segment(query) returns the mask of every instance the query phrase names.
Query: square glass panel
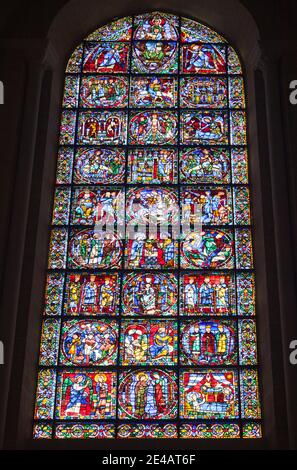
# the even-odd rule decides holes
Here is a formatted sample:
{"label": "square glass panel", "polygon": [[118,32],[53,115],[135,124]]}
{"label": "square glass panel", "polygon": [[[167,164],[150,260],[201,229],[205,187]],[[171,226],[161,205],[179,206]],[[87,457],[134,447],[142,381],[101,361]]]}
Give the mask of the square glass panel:
{"label": "square glass panel", "polygon": [[131,69],[133,73],[177,73],[178,63],[178,46],[177,42],[167,41],[135,41],[132,45],[132,65]]}
{"label": "square glass panel", "polygon": [[75,368],[64,370],[59,372],[57,382],[57,393],[56,418],[62,420],[75,420],[87,419],[91,420],[102,419],[111,419],[115,418],[116,390],[116,373],[111,371],[105,371],[101,369],[89,371],[89,370]]}
{"label": "square glass panel", "polygon": [[154,365],[177,365],[177,321],[168,320],[134,319],[132,320],[125,320],[121,322],[120,364],[127,366],[138,365],[140,366],[145,365],[149,366]]}
{"label": "square glass panel", "polygon": [[89,316],[109,315],[113,316],[118,314],[119,307],[120,281],[118,273],[109,274],[100,272],[100,273],[93,272],[91,273],[71,273],[67,275],[64,303],[64,314],[74,316],[80,315]]}
{"label": "square glass panel", "polygon": [[130,105],[134,108],[173,108],[177,106],[178,97],[177,96],[177,78],[173,77],[151,76],[146,77],[140,76],[138,77],[132,76],[130,84]]}
{"label": "square glass panel", "polygon": [[130,47],[127,43],[113,42],[90,42],[85,45],[83,68],[83,73],[114,73],[119,74],[126,73],[128,69]]}
{"label": "square glass panel", "polygon": [[181,372],[180,395],[180,413],[182,418],[189,419],[231,419],[238,418],[239,414],[238,379],[238,375],[236,370],[224,369],[206,370],[185,370]]}

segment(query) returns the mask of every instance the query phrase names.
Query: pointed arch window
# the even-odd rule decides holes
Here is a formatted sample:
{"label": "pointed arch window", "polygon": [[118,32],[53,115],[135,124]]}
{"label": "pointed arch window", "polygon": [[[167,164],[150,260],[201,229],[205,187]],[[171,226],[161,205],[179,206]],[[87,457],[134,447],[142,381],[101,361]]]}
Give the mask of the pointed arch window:
{"label": "pointed arch window", "polygon": [[[45,295],[34,422],[34,438],[260,438],[261,434],[257,357],[254,278],[249,194],[247,137],[244,80],[238,55],[223,37],[205,25],[193,20],[165,13],[155,12],[116,20],[90,34],[73,52],[66,69]],[[181,211],[191,231],[175,238],[173,227]],[[202,228],[195,231],[196,207],[201,210]],[[133,237],[126,228],[133,227]]]}

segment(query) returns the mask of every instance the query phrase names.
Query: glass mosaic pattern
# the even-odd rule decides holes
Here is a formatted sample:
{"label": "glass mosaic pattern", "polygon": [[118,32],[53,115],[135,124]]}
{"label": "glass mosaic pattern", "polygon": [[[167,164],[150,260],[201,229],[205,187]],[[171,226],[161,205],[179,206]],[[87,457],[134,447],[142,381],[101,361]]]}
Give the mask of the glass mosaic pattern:
{"label": "glass mosaic pattern", "polygon": [[[166,13],[154,12],[115,20],[91,33],[73,52],[66,69],[48,258],[33,433],[34,439],[125,439],[134,438],[201,439],[260,438],[262,434],[257,364],[257,334],[255,310],[255,291],[248,168],[246,100],[242,70],[238,55],[222,36],[200,22]],[[192,230],[175,238],[173,227],[180,215],[182,208],[184,221]],[[195,230],[197,204],[201,209],[201,231]],[[152,234],[148,227],[150,223],[157,229]],[[135,229],[133,238],[129,231],[131,224]]]}

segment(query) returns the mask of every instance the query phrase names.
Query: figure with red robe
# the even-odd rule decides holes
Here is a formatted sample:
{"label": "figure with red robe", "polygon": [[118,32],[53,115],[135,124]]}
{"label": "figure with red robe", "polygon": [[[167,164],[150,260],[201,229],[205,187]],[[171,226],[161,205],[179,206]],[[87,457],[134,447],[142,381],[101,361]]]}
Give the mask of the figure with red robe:
{"label": "figure with red robe", "polygon": [[209,356],[213,356],[215,353],[215,336],[211,331],[211,325],[207,325],[205,333],[202,335],[201,344],[201,351],[203,355],[207,357]]}

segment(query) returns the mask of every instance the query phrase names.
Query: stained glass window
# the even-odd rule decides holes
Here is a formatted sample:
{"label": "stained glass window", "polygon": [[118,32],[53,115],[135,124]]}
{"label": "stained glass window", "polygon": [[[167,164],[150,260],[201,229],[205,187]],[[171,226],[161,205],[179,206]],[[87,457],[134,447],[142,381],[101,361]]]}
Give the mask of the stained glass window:
{"label": "stained glass window", "polygon": [[168,438],[258,438],[262,435],[257,363],[255,291],[248,172],[248,157],[244,82],[239,56],[222,36],[199,22],[165,13],[156,12],[116,20],[92,33],[75,49],[67,64],[62,109],[58,156],[43,317],[33,434],[35,439]]}

